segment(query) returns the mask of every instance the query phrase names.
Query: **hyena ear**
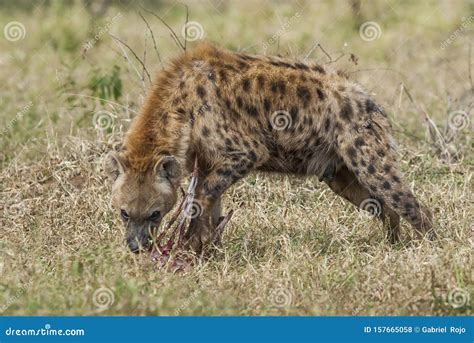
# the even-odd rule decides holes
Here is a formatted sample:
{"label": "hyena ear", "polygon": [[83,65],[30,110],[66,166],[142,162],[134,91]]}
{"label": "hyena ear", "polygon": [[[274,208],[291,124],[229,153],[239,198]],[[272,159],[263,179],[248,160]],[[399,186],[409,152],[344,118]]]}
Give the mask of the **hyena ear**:
{"label": "hyena ear", "polygon": [[180,180],[181,172],[181,168],[180,164],[174,156],[165,156],[155,164],[154,170],[157,175],[164,178],[168,179],[173,185]]}
{"label": "hyena ear", "polygon": [[106,155],[104,162],[104,169],[111,179],[115,181],[119,176],[119,175],[123,174],[125,170],[124,165],[119,156],[117,152],[111,152]]}

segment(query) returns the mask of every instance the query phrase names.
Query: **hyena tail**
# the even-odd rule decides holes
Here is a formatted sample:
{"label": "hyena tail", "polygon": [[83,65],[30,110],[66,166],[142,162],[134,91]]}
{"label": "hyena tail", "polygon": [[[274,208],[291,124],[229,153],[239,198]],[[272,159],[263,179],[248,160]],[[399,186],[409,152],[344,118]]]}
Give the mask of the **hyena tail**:
{"label": "hyena tail", "polygon": [[387,206],[410,223],[421,234],[431,233],[432,227],[432,216],[430,211],[416,199],[410,188],[402,181],[402,174],[398,166],[396,153],[388,119],[383,113],[376,112],[370,115],[369,119],[351,127],[337,138],[339,154],[349,169],[354,173],[361,184],[374,196],[374,200],[382,202],[379,207]]}

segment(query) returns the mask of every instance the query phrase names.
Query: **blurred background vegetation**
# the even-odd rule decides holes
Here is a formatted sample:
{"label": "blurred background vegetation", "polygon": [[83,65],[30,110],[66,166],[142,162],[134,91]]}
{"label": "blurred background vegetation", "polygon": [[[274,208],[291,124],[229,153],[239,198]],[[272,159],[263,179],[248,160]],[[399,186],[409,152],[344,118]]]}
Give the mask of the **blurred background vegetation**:
{"label": "blurred background vegetation", "polygon": [[[203,28],[203,38],[230,49],[259,53],[289,55],[300,58],[308,57],[321,63],[329,63],[348,72],[372,91],[396,118],[403,114],[405,127],[412,134],[419,134],[420,111],[409,105],[406,97],[399,94],[402,83],[436,120],[444,120],[450,102],[462,97],[471,87],[468,75],[469,59],[469,45],[472,41],[474,1],[365,1],[361,0],[319,1],[230,1],[207,0],[185,2],[189,9],[189,20],[198,22]],[[181,52],[174,43],[168,29],[147,10],[161,16],[181,38],[181,30],[186,18],[184,3],[172,1],[120,1],[104,0],[32,1],[0,1],[0,21],[5,25],[13,20],[24,24],[25,34],[23,39],[13,42],[4,39],[0,40],[1,86],[2,92],[0,125],[6,126],[29,100],[33,102],[33,107],[20,122],[2,136],[1,149],[8,152],[10,144],[23,141],[25,135],[45,133],[45,106],[50,107],[48,115],[54,123],[60,118],[75,122],[73,129],[63,120],[64,134],[90,123],[89,117],[97,108],[84,100],[86,95],[112,100],[127,101],[130,107],[136,105],[144,94],[142,83],[131,66],[123,57],[119,44],[111,38],[110,33],[127,43],[145,62],[151,73],[158,71],[162,65],[154,49],[152,38],[140,13],[147,19],[156,39],[157,49],[163,62]],[[362,40],[359,31],[361,25],[368,21],[375,21],[381,29],[380,36],[372,41]],[[464,22],[468,22],[462,33],[445,48],[440,47]],[[314,47],[319,43],[330,56],[332,60],[319,48]],[[60,101],[62,106],[51,104]],[[57,122],[56,133],[61,128]]]}
{"label": "blurred background vegetation", "polygon": [[[115,304],[106,314],[317,314],[375,314],[384,315],[443,314],[472,314],[472,305],[456,308],[447,303],[448,292],[459,288],[473,299],[472,210],[472,123],[473,97],[471,45],[474,37],[474,1],[450,0],[359,0],[235,1],[213,0],[192,1],[22,0],[0,0],[0,212],[0,258],[5,258],[4,274],[0,274],[0,304],[9,303],[8,314],[95,314],[99,312],[91,301],[93,291],[102,285],[114,290]],[[169,29],[149,11],[162,17],[183,43],[182,31],[188,5],[189,19],[202,27],[202,38],[227,48],[252,53],[307,58],[345,71],[370,91],[391,117],[401,156],[401,165],[417,195],[433,209],[441,238],[438,243],[411,244],[409,240],[396,247],[386,246],[382,230],[314,180],[281,175],[265,177],[252,175],[226,194],[225,205],[239,208],[225,236],[225,249],[218,257],[185,276],[174,276],[145,267],[125,250],[116,215],[108,208],[109,186],[101,172],[101,156],[119,141],[143,102],[150,84],[141,66],[130,50],[111,36],[119,38],[136,53],[152,76],[182,51],[173,40]],[[454,111],[466,112],[467,125],[453,137],[447,122]],[[276,306],[268,297],[281,287],[292,295],[291,306]],[[364,39],[360,28],[369,21],[380,27],[374,39]],[[109,122],[103,129],[95,120],[98,113],[107,113]],[[154,34],[156,50],[147,24],[140,15],[145,18]],[[405,237],[413,231],[404,227]],[[189,41],[188,50],[198,41]],[[446,159],[446,150],[454,159]]]}

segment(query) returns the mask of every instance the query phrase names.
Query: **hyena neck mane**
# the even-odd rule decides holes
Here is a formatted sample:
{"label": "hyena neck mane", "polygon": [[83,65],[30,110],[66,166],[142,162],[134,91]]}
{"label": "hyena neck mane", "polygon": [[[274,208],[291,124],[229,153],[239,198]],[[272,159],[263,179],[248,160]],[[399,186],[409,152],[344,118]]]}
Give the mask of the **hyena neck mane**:
{"label": "hyena neck mane", "polygon": [[172,61],[169,66],[159,72],[140,112],[133,121],[124,139],[121,155],[127,167],[137,173],[145,172],[164,156],[174,156],[185,170],[190,171],[192,167],[190,156],[192,152],[190,148],[191,122],[192,111],[191,104],[186,99],[186,95],[179,83],[184,83],[186,66],[192,63],[193,57],[190,53],[185,53]]}

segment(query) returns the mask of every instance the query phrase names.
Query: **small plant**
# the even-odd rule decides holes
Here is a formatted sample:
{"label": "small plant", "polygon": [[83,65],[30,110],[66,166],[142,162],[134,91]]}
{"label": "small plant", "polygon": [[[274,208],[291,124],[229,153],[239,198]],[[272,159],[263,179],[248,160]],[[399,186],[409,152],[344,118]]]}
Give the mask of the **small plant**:
{"label": "small plant", "polygon": [[122,82],[120,78],[120,66],[114,65],[110,73],[103,73],[99,68],[95,68],[91,71],[90,75],[90,79],[88,84],[88,88],[92,91],[92,95],[101,99],[101,102],[104,103],[108,100],[117,100],[121,97],[122,93]]}

